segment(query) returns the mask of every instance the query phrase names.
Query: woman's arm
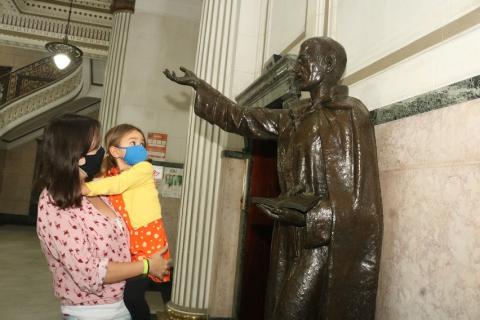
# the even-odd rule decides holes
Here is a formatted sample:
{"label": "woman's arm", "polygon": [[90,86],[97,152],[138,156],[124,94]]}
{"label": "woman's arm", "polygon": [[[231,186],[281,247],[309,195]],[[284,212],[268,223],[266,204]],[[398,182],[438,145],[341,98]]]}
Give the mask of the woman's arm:
{"label": "woman's arm", "polygon": [[[125,280],[131,277],[137,276],[143,274],[143,262],[112,262],[106,257],[99,257],[95,254],[96,250],[82,227],[83,223],[72,214],[61,212],[43,195],[39,201],[37,225],[37,231],[40,241],[42,249],[46,255],[52,257],[53,263],[62,265],[64,270],[69,273],[71,277],[82,291],[97,294],[102,292],[104,284],[117,282]],[[153,256],[149,259],[150,263],[150,273],[160,278],[169,267],[170,261],[166,261],[161,257],[161,253],[167,250],[166,246],[159,254]]]}
{"label": "woman's arm", "polygon": [[126,263],[114,262],[109,262],[107,267],[107,271],[103,283],[110,284],[115,283],[137,276],[141,275],[143,272],[143,264],[142,260],[137,262]]}
{"label": "woman's arm", "polygon": [[[109,262],[107,268],[107,272],[103,282],[108,284],[119,282],[135,276],[142,275],[144,270],[144,261],[136,261],[138,262],[125,263],[113,262]],[[149,273],[159,278],[163,277],[170,267],[171,265],[171,260],[166,260],[162,258],[162,254],[166,252],[168,247],[166,245],[161,251],[153,255],[148,259],[149,263]]]}

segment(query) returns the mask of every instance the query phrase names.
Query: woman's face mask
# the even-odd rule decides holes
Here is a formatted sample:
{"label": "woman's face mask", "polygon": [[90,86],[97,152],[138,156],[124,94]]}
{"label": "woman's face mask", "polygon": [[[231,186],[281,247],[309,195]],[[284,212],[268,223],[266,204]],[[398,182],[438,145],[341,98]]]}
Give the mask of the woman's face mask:
{"label": "woman's face mask", "polygon": [[123,158],[126,163],[132,166],[140,162],[144,161],[148,159],[148,152],[143,145],[133,145],[135,146],[123,147],[118,147],[125,150],[125,154],[124,158]]}
{"label": "woman's face mask", "polygon": [[100,171],[105,152],[103,148],[104,147],[100,147],[95,154],[91,155],[86,155],[84,156],[85,160],[84,164],[79,166],[87,175],[88,179],[91,179]]}

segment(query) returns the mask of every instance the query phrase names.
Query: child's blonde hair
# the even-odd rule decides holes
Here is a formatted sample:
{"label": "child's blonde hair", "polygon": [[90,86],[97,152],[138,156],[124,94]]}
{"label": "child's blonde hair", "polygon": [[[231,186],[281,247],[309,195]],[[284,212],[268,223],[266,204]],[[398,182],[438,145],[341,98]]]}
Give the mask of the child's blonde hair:
{"label": "child's blonde hair", "polygon": [[115,158],[111,155],[110,151],[110,147],[113,146],[118,147],[122,138],[127,134],[133,131],[139,132],[143,137],[145,144],[146,142],[145,136],[141,129],[137,127],[130,124],[121,124],[111,128],[106,134],[104,141],[105,142],[106,156],[103,163],[102,168],[102,174],[105,175],[113,168],[118,168],[117,163]]}

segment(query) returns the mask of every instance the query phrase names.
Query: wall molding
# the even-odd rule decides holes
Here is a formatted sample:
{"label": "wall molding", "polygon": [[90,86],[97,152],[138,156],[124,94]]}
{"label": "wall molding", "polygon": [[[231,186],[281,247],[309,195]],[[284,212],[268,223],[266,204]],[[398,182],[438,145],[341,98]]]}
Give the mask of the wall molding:
{"label": "wall molding", "polygon": [[[0,0],[0,1],[6,8],[9,13],[19,13],[23,14],[62,20],[66,21],[67,19],[70,5],[70,1],[48,0]],[[112,23],[112,14],[110,10],[110,5],[108,1],[102,3],[101,1],[81,1],[77,0],[73,2],[71,21],[73,22],[77,21],[83,24],[90,24],[102,26],[111,27]]]}
{"label": "wall molding", "polygon": [[431,48],[480,24],[480,6],[468,13],[416,40],[393,52],[357,71],[347,76],[343,80],[343,84],[350,86],[351,85],[374,75],[425,50]]}
{"label": "wall molding", "polygon": [[374,125],[378,125],[382,124],[434,110],[450,106],[480,98],[480,75],[472,77],[429,92],[418,95],[414,97],[397,102],[371,111],[370,116]]}
{"label": "wall molding", "polygon": [[[46,42],[59,41],[64,38],[69,6],[56,2],[21,0],[0,0],[0,44],[43,50]],[[81,48],[86,56],[104,60],[107,55],[110,42],[112,23],[112,14],[96,8],[77,6],[72,10],[72,18],[69,31],[69,41]]]}

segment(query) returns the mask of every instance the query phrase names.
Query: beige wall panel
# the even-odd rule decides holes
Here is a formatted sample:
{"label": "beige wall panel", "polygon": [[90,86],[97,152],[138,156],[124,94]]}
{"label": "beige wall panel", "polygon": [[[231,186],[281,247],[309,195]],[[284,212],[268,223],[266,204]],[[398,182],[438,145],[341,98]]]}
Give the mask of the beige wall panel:
{"label": "beige wall panel", "polygon": [[441,27],[480,6],[479,0],[452,0],[448,1],[428,0],[405,0],[401,1],[393,0],[369,0],[365,1],[349,0],[331,0],[336,8],[334,12],[335,30],[331,35],[344,45],[349,55],[349,61],[346,73],[347,75],[372,63],[390,53]]}
{"label": "beige wall panel", "polygon": [[264,59],[268,60],[273,54],[279,54],[283,52],[293,45],[297,43],[297,38],[303,38],[306,32],[307,6],[307,0],[299,0],[295,1],[285,0],[270,0],[268,13],[267,42],[267,53]]}
{"label": "beige wall panel", "polygon": [[[117,123],[128,122],[140,127],[145,132],[162,132],[168,134],[167,161],[184,163],[188,124],[188,115],[192,92],[189,88],[180,86],[166,79],[162,72],[165,68],[176,69],[181,65],[193,70],[199,27],[200,12],[198,8],[197,20],[154,11],[150,13],[143,10],[138,11],[132,16],[126,54],[124,75],[120,97],[120,102]],[[146,7],[146,3],[139,3]]]}
{"label": "beige wall panel", "polygon": [[385,320],[416,319],[480,319],[480,308],[478,302],[480,294],[480,239],[478,231],[480,227],[479,205],[480,201],[480,151],[480,127],[480,99],[377,126],[376,132],[384,214],[384,236],[377,306],[377,319]]}

